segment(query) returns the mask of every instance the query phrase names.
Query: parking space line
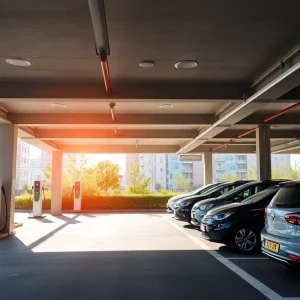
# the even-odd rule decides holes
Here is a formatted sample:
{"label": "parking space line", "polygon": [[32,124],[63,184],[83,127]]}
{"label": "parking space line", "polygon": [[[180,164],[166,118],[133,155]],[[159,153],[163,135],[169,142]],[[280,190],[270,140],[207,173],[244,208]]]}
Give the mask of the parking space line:
{"label": "parking space line", "polygon": [[267,258],[261,257],[227,257],[228,260],[269,260],[269,258],[265,257]]}
{"label": "parking space line", "polygon": [[[197,238],[188,233],[182,228],[175,223],[170,220],[172,219],[163,218],[171,225],[200,247],[201,249],[206,251],[215,258],[221,263],[232,271],[244,280],[254,288],[271,300],[287,300],[271,289],[255,278],[230,261],[230,260],[221,255],[204,243]],[[298,298],[292,299],[294,300]]]}

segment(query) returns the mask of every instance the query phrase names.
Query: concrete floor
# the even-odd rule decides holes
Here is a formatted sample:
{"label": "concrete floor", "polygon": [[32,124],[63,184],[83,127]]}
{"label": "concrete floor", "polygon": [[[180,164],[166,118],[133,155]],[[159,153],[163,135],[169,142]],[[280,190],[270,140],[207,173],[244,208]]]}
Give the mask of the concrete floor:
{"label": "concrete floor", "polygon": [[38,220],[27,219],[27,214],[17,212],[16,221],[24,222],[24,226],[18,229],[16,235],[8,239],[0,240],[0,300],[7,300],[46,300],[108,299],[113,300],[122,299],[165,299],[199,298],[210,299],[281,299],[300,296],[299,276],[276,262],[261,255],[241,256],[222,245],[210,243],[201,239],[198,231],[190,228],[184,223],[175,221],[170,214],[154,213],[82,214],[78,215],[66,214],[60,218],[47,215],[46,219]]}

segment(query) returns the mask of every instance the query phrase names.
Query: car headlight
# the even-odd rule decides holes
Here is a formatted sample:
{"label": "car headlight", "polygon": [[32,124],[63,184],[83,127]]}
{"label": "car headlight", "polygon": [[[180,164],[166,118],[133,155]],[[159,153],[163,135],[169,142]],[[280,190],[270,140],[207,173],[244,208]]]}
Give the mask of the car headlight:
{"label": "car headlight", "polygon": [[183,201],[181,203],[180,201],[180,206],[183,207],[189,206],[188,205],[192,202]]}
{"label": "car headlight", "polygon": [[207,205],[202,205],[200,206],[200,210],[204,210],[202,211],[207,210],[208,210],[212,208],[214,205],[213,204],[209,204]]}
{"label": "car headlight", "polygon": [[213,220],[217,220],[217,221],[226,219],[227,218],[234,213],[221,213],[219,214],[213,215],[212,218]]}

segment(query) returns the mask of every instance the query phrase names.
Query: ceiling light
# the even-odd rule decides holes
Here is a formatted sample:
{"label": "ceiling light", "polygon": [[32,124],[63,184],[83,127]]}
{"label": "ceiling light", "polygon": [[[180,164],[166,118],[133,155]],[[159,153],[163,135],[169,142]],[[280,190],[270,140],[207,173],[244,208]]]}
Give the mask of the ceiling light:
{"label": "ceiling light", "polygon": [[172,108],[175,106],[172,104],[163,104],[159,105],[159,108]]}
{"label": "ceiling light", "polygon": [[139,66],[143,68],[150,68],[154,66],[154,62],[152,61],[143,61],[139,63]]}
{"label": "ceiling light", "polygon": [[175,64],[175,68],[180,69],[190,69],[194,68],[198,66],[198,63],[196,61],[188,60],[184,60],[186,61],[181,61]]}
{"label": "ceiling light", "polygon": [[245,141],[241,139],[236,139],[235,142],[239,143],[243,143]]}
{"label": "ceiling light", "polygon": [[152,140],[151,143],[157,143],[157,141]]}
{"label": "ceiling light", "polygon": [[10,59],[6,59],[6,63],[14,66],[24,67],[28,67],[32,65],[31,64],[28,60],[19,58],[8,58]]}
{"label": "ceiling light", "polygon": [[61,103],[53,103],[52,102],[51,107],[56,108],[66,108],[67,106],[65,104]]}

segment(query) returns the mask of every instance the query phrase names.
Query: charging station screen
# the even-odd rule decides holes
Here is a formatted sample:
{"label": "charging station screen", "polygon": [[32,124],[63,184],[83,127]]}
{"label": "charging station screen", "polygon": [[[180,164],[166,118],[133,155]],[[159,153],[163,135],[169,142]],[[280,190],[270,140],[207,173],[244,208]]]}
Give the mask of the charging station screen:
{"label": "charging station screen", "polygon": [[38,181],[37,180],[34,184],[34,201],[38,202],[40,199],[40,182]]}

